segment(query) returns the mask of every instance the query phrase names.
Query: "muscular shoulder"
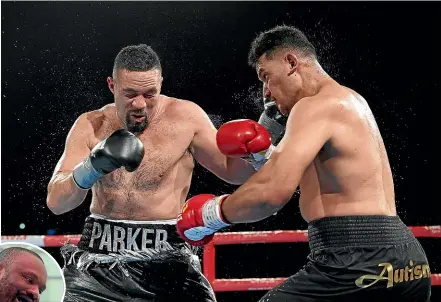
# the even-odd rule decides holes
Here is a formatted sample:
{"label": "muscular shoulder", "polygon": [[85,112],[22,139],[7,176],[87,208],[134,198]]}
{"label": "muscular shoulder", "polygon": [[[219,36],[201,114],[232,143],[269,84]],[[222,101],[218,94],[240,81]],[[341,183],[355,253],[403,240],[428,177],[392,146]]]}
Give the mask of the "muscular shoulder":
{"label": "muscular shoulder", "polygon": [[84,113],[79,116],[76,122],[77,125],[80,126],[90,128],[96,130],[98,129],[105,120],[109,119],[110,114],[112,111],[115,113],[114,105],[109,104],[99,109],[87,112]]}
{"label": "muscular shoulder", "polygon": [[79,116],[75,122],[73,128],[77,131],[83,132],[84,136],[90,136],[94,135],[98,133],[112,121],[112,116],[115,116],[116,113],[114,104],[108,104],[102,108],[84,113]]}
{"label": "muscular shoulder", "polygon": [[354,113],[354,98],[348,90],[341,86],[331,87],[324,89],[317,94],[313,96],[301,99],[293,108],[289,115],[287,123],[287,135],[298,135],[309,132],[321,138],[323,143],[334,138],[337,134],[346,133],[347,129],[352,129],[351,125],[356,125],[356,119],[358,118]]}
{"label": "muscular shoulder", "polygon": [[342,86],[334,86],[323,91],[314,96],[305,98],[299,101],[294,107],[292,112],[299,118],[300,116],[305,119],[327,119],[330,121],[342,121],[352,116],[359,106],[357,104],[359,100],[356,93]]}
{"label": "muscular shoulder", "polygon": [[328,119],[332,117],[336,117],[343,108],[344,106],[339,97],[331,94],[318,95],[301,99],[298,103],[296,103],[291,112],[290,117],[300,120],[311,121],[311,119],[315,120],[320,119]]}
{"label": "muscular shoulder", "polygon": [[174,99],[170,98],[171,100],[169,107],[169,114],[177,117],[184,122],[187,121],[192,123],[199,122],[202,120],[207,119],[207,115],[203,109],[198,105],[192,101],[180,99]]}

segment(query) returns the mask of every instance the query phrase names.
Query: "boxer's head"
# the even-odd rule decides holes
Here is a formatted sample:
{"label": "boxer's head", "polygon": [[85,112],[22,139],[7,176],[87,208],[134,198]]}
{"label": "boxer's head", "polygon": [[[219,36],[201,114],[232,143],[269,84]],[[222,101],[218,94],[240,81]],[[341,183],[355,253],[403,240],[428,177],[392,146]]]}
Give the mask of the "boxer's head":
{"label": "boxer's head", "polygon": [[280,111],[284,114],[288,114],[296,102],[302,98],[317,93],[314,89],[314,82],[316,74],[321,68],[317,61],[315,48],[301,31],[296,28],[288,26],[279,26],[259,34],[252,43],[248,58],[249,65],[256,69],[259,78],[263,83],[263,90],[264,97],[270,98],[275,101]]}
{"label": "boxer's head", "polygon": [[16,247],[11,247],[0,252],[0,301],[9,302],[30,302],[39,301],[39,295],[46,289],[47,272],[43,261],[39,255],[27,249]]}
{"label": "boxer's head", "polygon": [[162,82],[162,70],[160,60],[157,54],[151,47],[143,44],[124,47],[115,58],[112,77],[108,77],[107,81],[109,88],[114,95],[115,103],[118,116],[124,124],[127,130],[136,133],[142,132],[148,125],[149,119],[148,110],[155,106],[159,98]]}

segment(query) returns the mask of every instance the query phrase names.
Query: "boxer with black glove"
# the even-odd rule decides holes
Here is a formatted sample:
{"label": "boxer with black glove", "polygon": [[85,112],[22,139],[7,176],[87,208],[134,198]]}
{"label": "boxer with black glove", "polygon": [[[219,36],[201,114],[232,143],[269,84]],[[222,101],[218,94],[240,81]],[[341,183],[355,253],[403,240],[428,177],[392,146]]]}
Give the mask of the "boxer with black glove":
{"label": "boxer with black glove", "polygon": [[138,168],[144,156],[144,147],[141,141],[132,133],[124,129],[121,129],[116,131],[110,136],[96,145],[91,152],[88,158],[76,166],[72,172],[73,180],[78,187],[82,189],[88,189],[92,187],[95,182],[105,175],[121,167],[125,167],[128,172],[133,172]]}
{"label": "boxer with black glove", "polygon": [[272,145],[277,146],[280,141],[283,137],[285,133],[285,129],[287,120],[287,117],[281,114],[276,105],[275,102],[268,98],[264,98],[264,110],[259,119],[258,123],[265,127],[269,132],[271,136]]}
{"label": "boxer with black glove", "polygon": [[176,232],[176,221],[190,187],[195,161],[224,181],[233,184],[242,184],[255,173],[269,157],[271,146],[270,134],[263,126],[251,121],[233,121],[218,131],[205,111],[195,103],[161,94],[162,70],[159,58],[150,45],[129,45],[122,49],[115,58],[112,76],[107,78],[108,86],[114,97],[114,103],[92,111],[81,114],[72,127],[66,139],[65,148],[48,185],[47,206],[54,214],[59,215],[77,208],[86,198],[87,194],[91,192],[90,215],[86,217],[81,237],[77,245],[62,247],[62,253],[67,262],[63,270],[66,287],[65,301],[101,302],[110,301],[173,301],[178,297],[181,302],[216,302],[216,297],[208,280],[203,276],[197,256]]}

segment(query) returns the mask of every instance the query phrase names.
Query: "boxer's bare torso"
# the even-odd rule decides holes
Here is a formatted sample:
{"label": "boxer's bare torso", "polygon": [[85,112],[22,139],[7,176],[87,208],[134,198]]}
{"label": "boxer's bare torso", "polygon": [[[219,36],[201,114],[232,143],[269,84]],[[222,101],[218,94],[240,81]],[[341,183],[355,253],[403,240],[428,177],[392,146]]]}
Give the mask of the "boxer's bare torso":
{"label": "boxer's bare torso", "polygon": [[323,101],[338,102],[341,108],[335,117],[336,121],[335,126],[332,130],[332,137],[323,147],[312,163],[305,171],[300,182],[300,208],[303,218],[308,221],[329,216],[364,215],[396,215],[393,179],[384,143],[372,113],[365,99],[354,91],[342,86],[334,84],[323,88],[315,98],[318,106]]}
{"label": "boxer's bare torso", "polygon": [[[195,151],[193,144],[196,131],[203,128],[207,153],[201,155],[200,151],[196,151],[203,166],[210,168],[213,172],[221,171],[225,157],[217,150],[215,143],[215,128],[207,122],[200,110],[191,102],[178,100],[161,95],[158,109],[146,128],[142,133],[137,135],[144,145],[145,155],[139,167],[136,171],[129,173],[124,168],[120,168],[101,178],[92,188],[92,201],[90,209],[92,214],[97,214],[116,219],[133,220],[159,220],[176,218],[187,196],[189,190],[194,164],[193,155]],[[125,127],[117,116],[115,105],[109,104],[100,109],[83,114],[76,123],[73,129],[74,135],[69,135],[68,143],[73,149],[67,149],[56,169],[55,175],[60,174],[69,174],[74,165],[83,160],[98,143],[108,137],[115,131]]]}
{"label": "boxer's bare torso", "polygon": [[[123,168],[118,169],[99,180],[92,188],[93,194],[91,208],[92,213],[119,219],[146,220],[152,220],[176,218],[179,211],[185,201],[190,185],[194,164],[193,157],[189,149],[195,132],[194,124],[179,101],[163,96],[164,109],[138,137],[144,143],[145,155],[140,166],[136,171],[129,173]],[[88,114],[90,122],[94,130],[90,135],[88,146],[91,151],[94,146],[117,130],[123,127],[116,115],[115,105],[109,105],[100,110],[94,111]]]}

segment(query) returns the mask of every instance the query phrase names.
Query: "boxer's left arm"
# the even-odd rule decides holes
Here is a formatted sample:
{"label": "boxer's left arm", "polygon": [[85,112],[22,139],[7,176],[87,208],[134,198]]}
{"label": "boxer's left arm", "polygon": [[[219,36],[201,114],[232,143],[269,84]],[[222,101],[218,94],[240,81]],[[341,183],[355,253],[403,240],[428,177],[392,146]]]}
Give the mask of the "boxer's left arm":
{"label": "boxer's left arm", "polygon": [[285,136],[273,152],[267,163],[245,183],[221,203],[221,212],[224,219],[231,223],[242,223],[259,221],[268,217],[280,210],[292,197],[297,188],[305,170],[312,162],[324,144],[329,140],[339,120],[335,118],[342,109],[342,105],[337,101],[316,98],[301,99],[293,108],[288,119]]}
{"label": "boxer's left arm", "polygon": [[243,184],[249,177],[255,173],[253,166],[247,161],[240,158],[234,158],[228,157],[221,153],[217,145],[216,138],[217,130],[204,110],[194,103],[188,102],[194,121],[195,133],[191,145],[191,150],[194,157],[197,162],[220,178],[229,183],[234,184]]}

